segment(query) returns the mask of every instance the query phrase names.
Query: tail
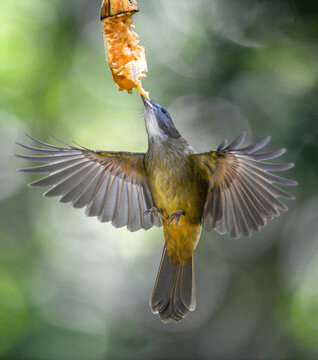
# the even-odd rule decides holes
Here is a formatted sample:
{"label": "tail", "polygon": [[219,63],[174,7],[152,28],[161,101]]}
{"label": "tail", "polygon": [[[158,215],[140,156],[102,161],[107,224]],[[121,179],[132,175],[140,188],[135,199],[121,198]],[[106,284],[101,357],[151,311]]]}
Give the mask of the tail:
{"label": "tail", "polygon": [[189,311],[194,311],[196,304],[194,274],[194,260],[193,255],[187,264],[183,266],[179,263],[173,265],[170,261],[165,246],[163,252],[163,253],[153,291],[150,301],[150,305],[153,313],[158,313],[162,322],[167,323],[173,320],[177,322],[186,317]]}

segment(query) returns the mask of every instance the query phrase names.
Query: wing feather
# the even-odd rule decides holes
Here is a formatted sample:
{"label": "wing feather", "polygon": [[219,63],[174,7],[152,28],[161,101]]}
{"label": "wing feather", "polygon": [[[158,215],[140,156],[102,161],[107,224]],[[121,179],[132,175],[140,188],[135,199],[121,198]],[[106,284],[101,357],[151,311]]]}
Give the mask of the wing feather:
{"label": "wing feather", "polygon": [[123,173],[123,174],[119,180],[117,186],[117,193],[115,201],[115,206],[113,215],[112,220],[112,224],[116,227],[121,227],[125,225],[121,225],[121,223],[126,216],[126,211],[124,207],[121,204],[123,196],[123,188],[125,183],[124,179],[125,177],[125,173]]}
{"label": "wing feather", "polygon": [[100,168],[94,176],[80,189],[78,187],[71,190],[69,194],[65,194],[65,198],[64,200],[64,196],[59,199],[60,202],[66,202],[64,203],[70,202],[74,208],[82,208],[86,206],[89,202],[97,185],[98,181],[102,178],[103,174],[103,168]]}
{"label": "wing feather", "polygon": [[225,140],[221,143],[216,152],[212,152],[192,155],[197,157],[203,167],[203,172],[209,183],[202,219],[203,227],[208,230],[213,229],[222,234],[227,233],[235,237],[243,235],[249,236],[252,230],[258,231],[269,220],[279,215],[281,211],[286,211],[287,207],[279,198],[291,200],[295,197],[282,189],[277,185],[294,186],[298,182],[272,174],[271,171],[285,171],[293,167],[293,163],[269,163],[263,161],[277,158],[286,152],[286,149],[279,149],[274,151],[256,154],[253,153],[260,150],[271,140],[269,136],[252,145],[240,148],[245,138],[245,133],[235,139],[227,147]]}
{"label": "wing feather", "polygon": [[155,206],[149,186],[144,166],[144,153],[93,151],[83,147],[79,148],[65,144],[57,139],[56,140],[66,146],[58,146],[49,144],[29,136],[30,139],[42,147],[37,147],[16,143],[23,148],[39,154],[31,155],[19,154],[15,156],[26,160],[46,164],[19,170],[26,173],[35,174],[47,174],[43,177],[30,183],[29,187],[51,187],[43,195],[47,197],[58,196],[61,203],[69,203],[76,208],[86,207],[85,212],[87,216],[97,216],[101,222],[111,221],[115,227],[127,226],[130,231],[136,231],[142,228],[147,230],[154,225],[161,226],[162,222],[161,216],[156,217],[152,214],[144,217],[144,211]]}
{"label": "wing feather", "polygon": [[[141,216],[140,212],[137,212],[133,211],[132,213],[132,217],[129,230],[134,231],[138,228],[141,228]],[[131,192],[131,201],[132,209],[139,208],[138,192],[137,185],[132,183]]]}
{"label": "wing feather", "polygon": [[98,166],[97,164],[93,164],[89,162],[88,163],[81,167],[77,170],[69,175],[63,178],[59,181],[54,184],[52,188],[43,194],[46,197],[52,197],[61,195],[62,196],[72,190],[79,184],[82,184],[84,179],[91,174],[91,172],[96,170]]}
{"label": "wing feather", "polygon": [[109,181],[109,177],[107,176],[109,173],[110,169],[109,169],[112,165],[111,163],[108,167],[104,167],[103,170],[102,176],[100,177],[92,195],[87,205],[85,212],[87,216],[98,216],[102,203],[102,200],[107,189],[107,186]]}
{"label": "wing feather", "polygon": [[86,159],[78,159],[80,160],[76,160],[72,163],[65,167],[58,170],[54,170],[47,176],[41,179],[36,181],[29,184],[30,188],[31,187],[54,186],[55,185],[70,175],[77,171],[77,170],[82,168],[83,164],[87,164],[90,162]]}

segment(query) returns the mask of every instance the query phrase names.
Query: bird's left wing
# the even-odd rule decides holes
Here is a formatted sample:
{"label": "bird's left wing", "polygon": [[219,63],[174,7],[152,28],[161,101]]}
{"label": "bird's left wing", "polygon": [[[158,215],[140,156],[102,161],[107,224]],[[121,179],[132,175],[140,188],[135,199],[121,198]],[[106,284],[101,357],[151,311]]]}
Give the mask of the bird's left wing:
{"label": "bird's left wing", "polygon": [[97,216],[101,222],[111,221],[116,228],[126,226],[131,231],[136,231],[142,228],[146,230],[154,225],[161,226],[162,220],[160,215],[150,214],[144,217],[144,212],[148,209],[154,207],[154,204],[144,167],[144,153],[113,152],[95,151],[80,147],[67,146],[56,146],[48,144],[30,137],[35,142],[46,147],[35,147],[16,143],[25,149],[34,151],[43,155],[17,155],[18,157],[35,162],[47,163],[44,165],[23,169],[19,171],[35,174],[49,174],[44,177],[28,185],[32,187],[52,186],[43,195],[47,197],[58,196],[61,203],[71,203],[73,207],[78,208],[86,207],[86,216]]}
{"label": "bird's left wing", "polygon": [[279,157],[284,153],[285,149],[259,154],[253,154],[264,147],[269,141],[269,136],[255,144],[246,147],[240,148],[245,139],[245,132],[226,147],[226,142],[222,142],[216,151],[192,155],[201,169],[201,173],[207,180],[209,185],[202,219],[203,227],[207,230],[213,229],[222,234],[227,233],[235,237],[243,235],[249,236],[252,230],[259,230],[267,221],[278,215],[280,210],[285,211],[288,207],[277,198],[293,199],[294,197],[274,184],[291,186],[297,184],[296,182],[270,173],[270,171],[284,171],[291,168],[294,164],[282,163],[268,163],[262,161]]}

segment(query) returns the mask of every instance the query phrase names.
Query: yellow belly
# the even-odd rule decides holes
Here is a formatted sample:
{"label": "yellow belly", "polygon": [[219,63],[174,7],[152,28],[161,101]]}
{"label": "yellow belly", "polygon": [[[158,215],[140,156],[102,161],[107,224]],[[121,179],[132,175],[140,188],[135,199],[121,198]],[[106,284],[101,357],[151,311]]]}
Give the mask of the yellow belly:
{"label": "yellow belly", "polygon": [[[192,152],[185,144],[180,150],[180,144],[182,144],[182,140],[178,140],[177,145],[172,140],[162,145],[151,143],[146,156],[145,162],[148,179],[155,206],[162,211],[164,230],[165,244],[169,258],[172,263],[177,263],[186,264],[191,258],[200,238],[201,228],[201,221],[208,187],[208,183],[201,173],[198,167],[191,156]],[[174,219],[169,225],[169,216],[180,210],[183,212],[177,225]]]}
{"label": "yellow belly", "polygon": [[[166,169],[156,169],[151,178],[150,184],[153,197],[156,207],[162,211],[163,215],[164,227],[165,245],[171,262],[184,264],[191,258],[200,238],[201,228],[201,222],[206,193],[206,184],[196,175],[191,166],[170,166]],[[181,215],[178,225],[174,219],[169,225],[169,217],[181,209],[185,215]]]}
{"label": "yellow belly", "polygon": [[191,258],[200,238],[201,228],[201,224],[194,225],[188,223],[181,217],[178,225],[175,225],[175,222],[168,224],[168,222],[164,221],[164,229],[165,245],[170,260],[173,264],[180,263],[185,266]]}
{"label": "yellow belly", "polygon": [[156,171],[151,178],[150,185],[154,201],[157,208],[163,210],[163,217],[167,219],[176,211],[181,210],[186,214],[179,219],[186,219],[186,222],[191,224],[196,224],[201,222],[206,193],[206,184],[203,183],[200,178],[195,176],[190,167],[187,172],[181,170],[185,170],[171,167],[163,171]]}

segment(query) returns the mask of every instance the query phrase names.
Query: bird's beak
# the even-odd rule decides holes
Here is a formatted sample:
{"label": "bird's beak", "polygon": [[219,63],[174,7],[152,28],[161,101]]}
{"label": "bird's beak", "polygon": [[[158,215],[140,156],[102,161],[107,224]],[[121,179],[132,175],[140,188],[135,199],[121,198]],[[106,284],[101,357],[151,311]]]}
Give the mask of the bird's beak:
{"label": "bird's beak", "polygon": [[146,109],[148,108],[152,108],[152,105],[150,101],[142,95],[141,96],[142,100]]}

